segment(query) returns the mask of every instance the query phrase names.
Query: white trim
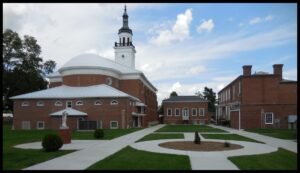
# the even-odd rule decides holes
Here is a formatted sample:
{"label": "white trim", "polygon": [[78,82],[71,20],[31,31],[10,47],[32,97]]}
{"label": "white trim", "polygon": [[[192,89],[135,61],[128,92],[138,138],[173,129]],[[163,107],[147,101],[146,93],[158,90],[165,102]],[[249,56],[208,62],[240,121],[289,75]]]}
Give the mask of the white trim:
{"label": "white trim", "polygon": [[[192,112],[191,110],[192,113],[192,116],[197,116],[197,108],[192,108]],[[193,111],[196,110],[195,115]]]}
{"label": "white trim", "polygon": [[21,104],[22,107],[26,107],[30,106],[29,102],[27,101],[23,101]]}
{"label": "white trim", "polygon": [[[171,117],[172,115],[172,108],[167,108],[167,116]],[[169,115],[169,111],[170,109],[170,113]]]}
{"label": "white trim", "polygon": [[[118,101],[116,100],[112,100],[110,103],[110,105],[118,105]],[[114,102],[114,103],[113,104],[113,102]]]}
{"label": "white trim", "polygon": [[37,107],[43,107],[44,105],[44,101],[37,101],[36,104]]}
{"label": "white trim", "polygon": [[[31,129],[31,122],[29,121],[21,121],[21,129],[31,130],[29,129]],[[27,125],[27,128],[24,128],[25,123],[29,123]]]}
{"label": "white trim", "polygon": [[[95,100],[94,103],[94,105],[98,106],[101,105],[102,105],[102,104],[101,100]],[[95,103],[98,102],[100,103]]]}
{"label": "white trim", "polygon": [[[110,121],[110,129],[118,129],[118,121]],[[112,127],[112,123],[115,122],[117,123],[117,127]]]}
{"label": "white trim", "polygon": [[[82,106],[83,105],[83,101],[82,100],[78,100],[77,102],[76,100],[76,106]],[[80,102],[81,102],[81,103],[80,104]]]}
{"label": "white trim", "polygon": [[62,82],[62,77],[61,76],[59,77],[54,77],[50,78],[52,77],[46,77],[48,78],[50,83],[57,82]]}
{"label": "white trim", "polygon": [[[199,116],[206,116],[205,115],[205,109],[203,108],[199,108],[199,112]],[[203,113],[202,115],[200,113],[201,112],[200,109],[202,109]]]}
{"label": "white trim", "polygon": [[[36,129],[42,130],[40,129],[45,129],[45,122],[43,121],[37,121],[36,125]],[[43,125],[43,127],[41,128],[39,127],[39,123],[42,123]]]}
{"label": "white trim", "polygon": [[[274,120],[274,116],[273,112],[266,112],[264,113],[265,119],[265,124],[273,124]],[[266,120],[266,114],[271,114],[272,116],[272,122],[271,123],[267,123]]]}
{"label": "white trim", "polygon": [[55,107],[59,107],[62,106],[62,102],[60,101],[56,101],[54,104]]}
{"label": "white trim", "polygon": [[121,72],[116,72],[116,70],[110,69],[109,68],[97,67],[67,67],[60,69],[61,71],[61,75],[65,77],[66,76],[72,75],[85,74],[92,74],[103,75],[110,76],[116,78],[120,78],[120,76],[121,75],[117,74]]}
{"label": "white trim", "polygon": [[[66,101],[66,108],[72,108],[72,101]],[[71,103],[71,107],[68,107],[68,103]]]}
{"label": "white trim", "polygon": [[[176,116],[180,116],[180,108],[175,108],[175,116]],[[176,113],[176,111],[177,109],[179,114],[177,115]]]}

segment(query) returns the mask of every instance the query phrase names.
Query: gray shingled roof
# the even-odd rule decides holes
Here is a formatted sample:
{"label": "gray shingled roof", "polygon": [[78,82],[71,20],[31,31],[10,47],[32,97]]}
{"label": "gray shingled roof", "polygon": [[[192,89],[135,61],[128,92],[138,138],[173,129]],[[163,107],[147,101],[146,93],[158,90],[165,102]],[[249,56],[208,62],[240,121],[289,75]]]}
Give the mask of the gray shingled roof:
{"label": "gray shingled roof", "polygon": [[174,96],[172,97],[171,97],[167,99],[163,100],[163,102],[208,102],[208,100],[200,98],[199,96]]}

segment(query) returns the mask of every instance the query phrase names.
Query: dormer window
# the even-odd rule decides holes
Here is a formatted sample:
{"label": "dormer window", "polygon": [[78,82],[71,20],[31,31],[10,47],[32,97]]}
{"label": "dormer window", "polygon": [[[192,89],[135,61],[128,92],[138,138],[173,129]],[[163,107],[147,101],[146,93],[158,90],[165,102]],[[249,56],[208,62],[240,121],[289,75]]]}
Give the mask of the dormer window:
{"label": "dormer window", "polygon": [[100,100],[96,100],[94,103],[94,105],[102,105],[102,102]]}
{"label": "dormer window", "polygon": [[110,104],[113,105],[118,105],[118,101],[114,100],[112,100]]}
{"label": "dormer window", "polygon": [[36,104],[36,106],[40,107],[44,106],[44,102],[42,101],[38,101]]}
{"label": "dormer window", "polygon": [[21,105],[23,107],[29,106],[29,102],[27,101],[23,101]]}
{"label": "dormer window", "polygon": [[62,102],[60,101],[56,101],[54,105],[58,107],[58,106],[62,106]]}
{"label": "dormer window", "polygon": [[83,101],[80,100],[76,102],[76,106],[82,106],[83,105]]}

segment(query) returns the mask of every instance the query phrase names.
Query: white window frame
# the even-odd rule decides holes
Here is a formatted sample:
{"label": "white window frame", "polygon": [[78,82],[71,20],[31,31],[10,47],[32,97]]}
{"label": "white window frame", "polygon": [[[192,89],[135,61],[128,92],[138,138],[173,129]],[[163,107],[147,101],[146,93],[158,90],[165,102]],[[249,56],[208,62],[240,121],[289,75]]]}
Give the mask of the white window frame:
{"label": "white window frame", "polygon": [[[36,126],[37,129],[40,130],[45,129],[45,122],[43,121],[37,121]],[[43,125],[43,127],[41,128],[39,127],[39,123],[42,123]]]}
{"label": "white window frame", "polygon": [[[118,101],[116,100],[112,100],[110,103],[110,105],[118,105]],[[116,103],[113,103],[114,102]]]}
{"label": "white window frame", "polygon": [[71,103],[71,107],[70,108],[72,108],[72,101],[66,101],[66,108],[69,108],[68,105],[68,103]]}
{"label": "white window frame", "polygon": [[43,107],[44,105],[44,101],[37,101],[36,104],[37,107]]}
{"label": "white window frame", "polygon": [[[118,121],[110,121],[110,129],[118,129]],[[117,127],[112,127],[112,123],[113,123],[116,122],[117,123]]]}
{"label": "white window frame", "polygon": [[[76,100],[76,106],[82,106],[83,105],[83,101],[82,100],[78,100],[77,102]],[[81,103],[80,104],[80,102],[81,102]]]}
{"label": "white window frame", "polygon": [[[21,129],[28,130],[32,129],[31,128],[31,122],[29,121],[22,121],[21,124]],[[28,123],[29,124],[29,128],[23,128],[23,123]]]}
{"label": "white window frame", "polygon": [[[172,115],[172,108],[167,108],[167,116],[171,117]],[[170,113],[169,115],[169,111],[170,109]]]}
{"label": "white window frame", "polygon": [[23,101],[21,104],[22,107],[28,107],[30,105],[28,101]]}
{"label": "white window frame", "polygon": [[[191,110],[192,113],[192,116],[197,116],[197,108],[192,108],[192,112]],[[196,111],[195,114],[193,114],[194,112],[193,113],[194,109]]]}
{"label": "white window frame", "polygon": [[[175,116],[180,116],[180,108],[175,108]],[[176,111],[178,110],[178,115]]]}
{"label": "white window frame", "polygon": [[[265,112],[264,116],[265,114],[265,124],[273,124],[274,122],[274,116],[273,112]],[[271,123],[267,123],[266,119],[267,121],[267,114],[271,114],[272,116],[272,122]]]}
{"label": "white window frame", "polygon": [[61,101],[57,101],[53,104],[57,107],[62,106],[62,102]]}
{"label": "white window frame", "polygon": [[[94,105],[98,106],[102,105],[102,104],[101,100],[95,100],[94,103]],[[97,103],[98,102],[100,103]]]}
{"label": "white window frame", "polygon": [[[205,109],[203,108],[199,108],[199,112],[199,116],[205,116]],[[200,114],[201,113],[200,109],[201,111],[202,109],[203,115]]]}

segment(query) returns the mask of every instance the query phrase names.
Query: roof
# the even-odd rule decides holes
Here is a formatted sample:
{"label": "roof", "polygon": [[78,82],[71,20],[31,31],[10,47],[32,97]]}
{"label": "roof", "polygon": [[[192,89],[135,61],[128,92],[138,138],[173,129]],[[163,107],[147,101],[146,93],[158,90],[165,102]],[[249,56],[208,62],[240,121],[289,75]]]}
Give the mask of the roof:
{"label": "roof", "polygon": [[56,87],[38,91],[33,92],[16,96],[12,97],[9,98],[11,99],[41,99],[62,98],[84,98],[105,97],[129,97],[137,101],[141,101],[139,99],[135,97],[114,88],[105,84],[99,84],[101,85],[96,85],[81,87],[73,87],[64,85]]}
{"label": "roof", "polygon": [[209,102],[208,100],[200,98],[199,96],[173,96],[167,99],[163,100],[163,102]]}
{"label": "roof", "polygon": [[84,112],[79,111],[71,108],[67,108],[62,110],[61,111],[55,112],[49,115],[54,116],[62,116],[62,115],[66,110],[67,116],[86,116],[88,115]]}
{"label": "roof", "polygon": [[87,53],[86,54],[82,54],[74,57],[67,62],[58,70],[60,73],[65,70],[69,69],[78,68],[87,68],[85,67],[94,68],[102,68],[111,69],[119,73],[123,74],[138,73],[142,73],[141,71],[127,67],[123,65],[111,60],[104,57],[99,56],[95,54]]}
{"label": "roof", "polygon": [[46,76],[49,78],[57,77],[61,77],[61,74],[57,71],[53,73],[52,73]]}

